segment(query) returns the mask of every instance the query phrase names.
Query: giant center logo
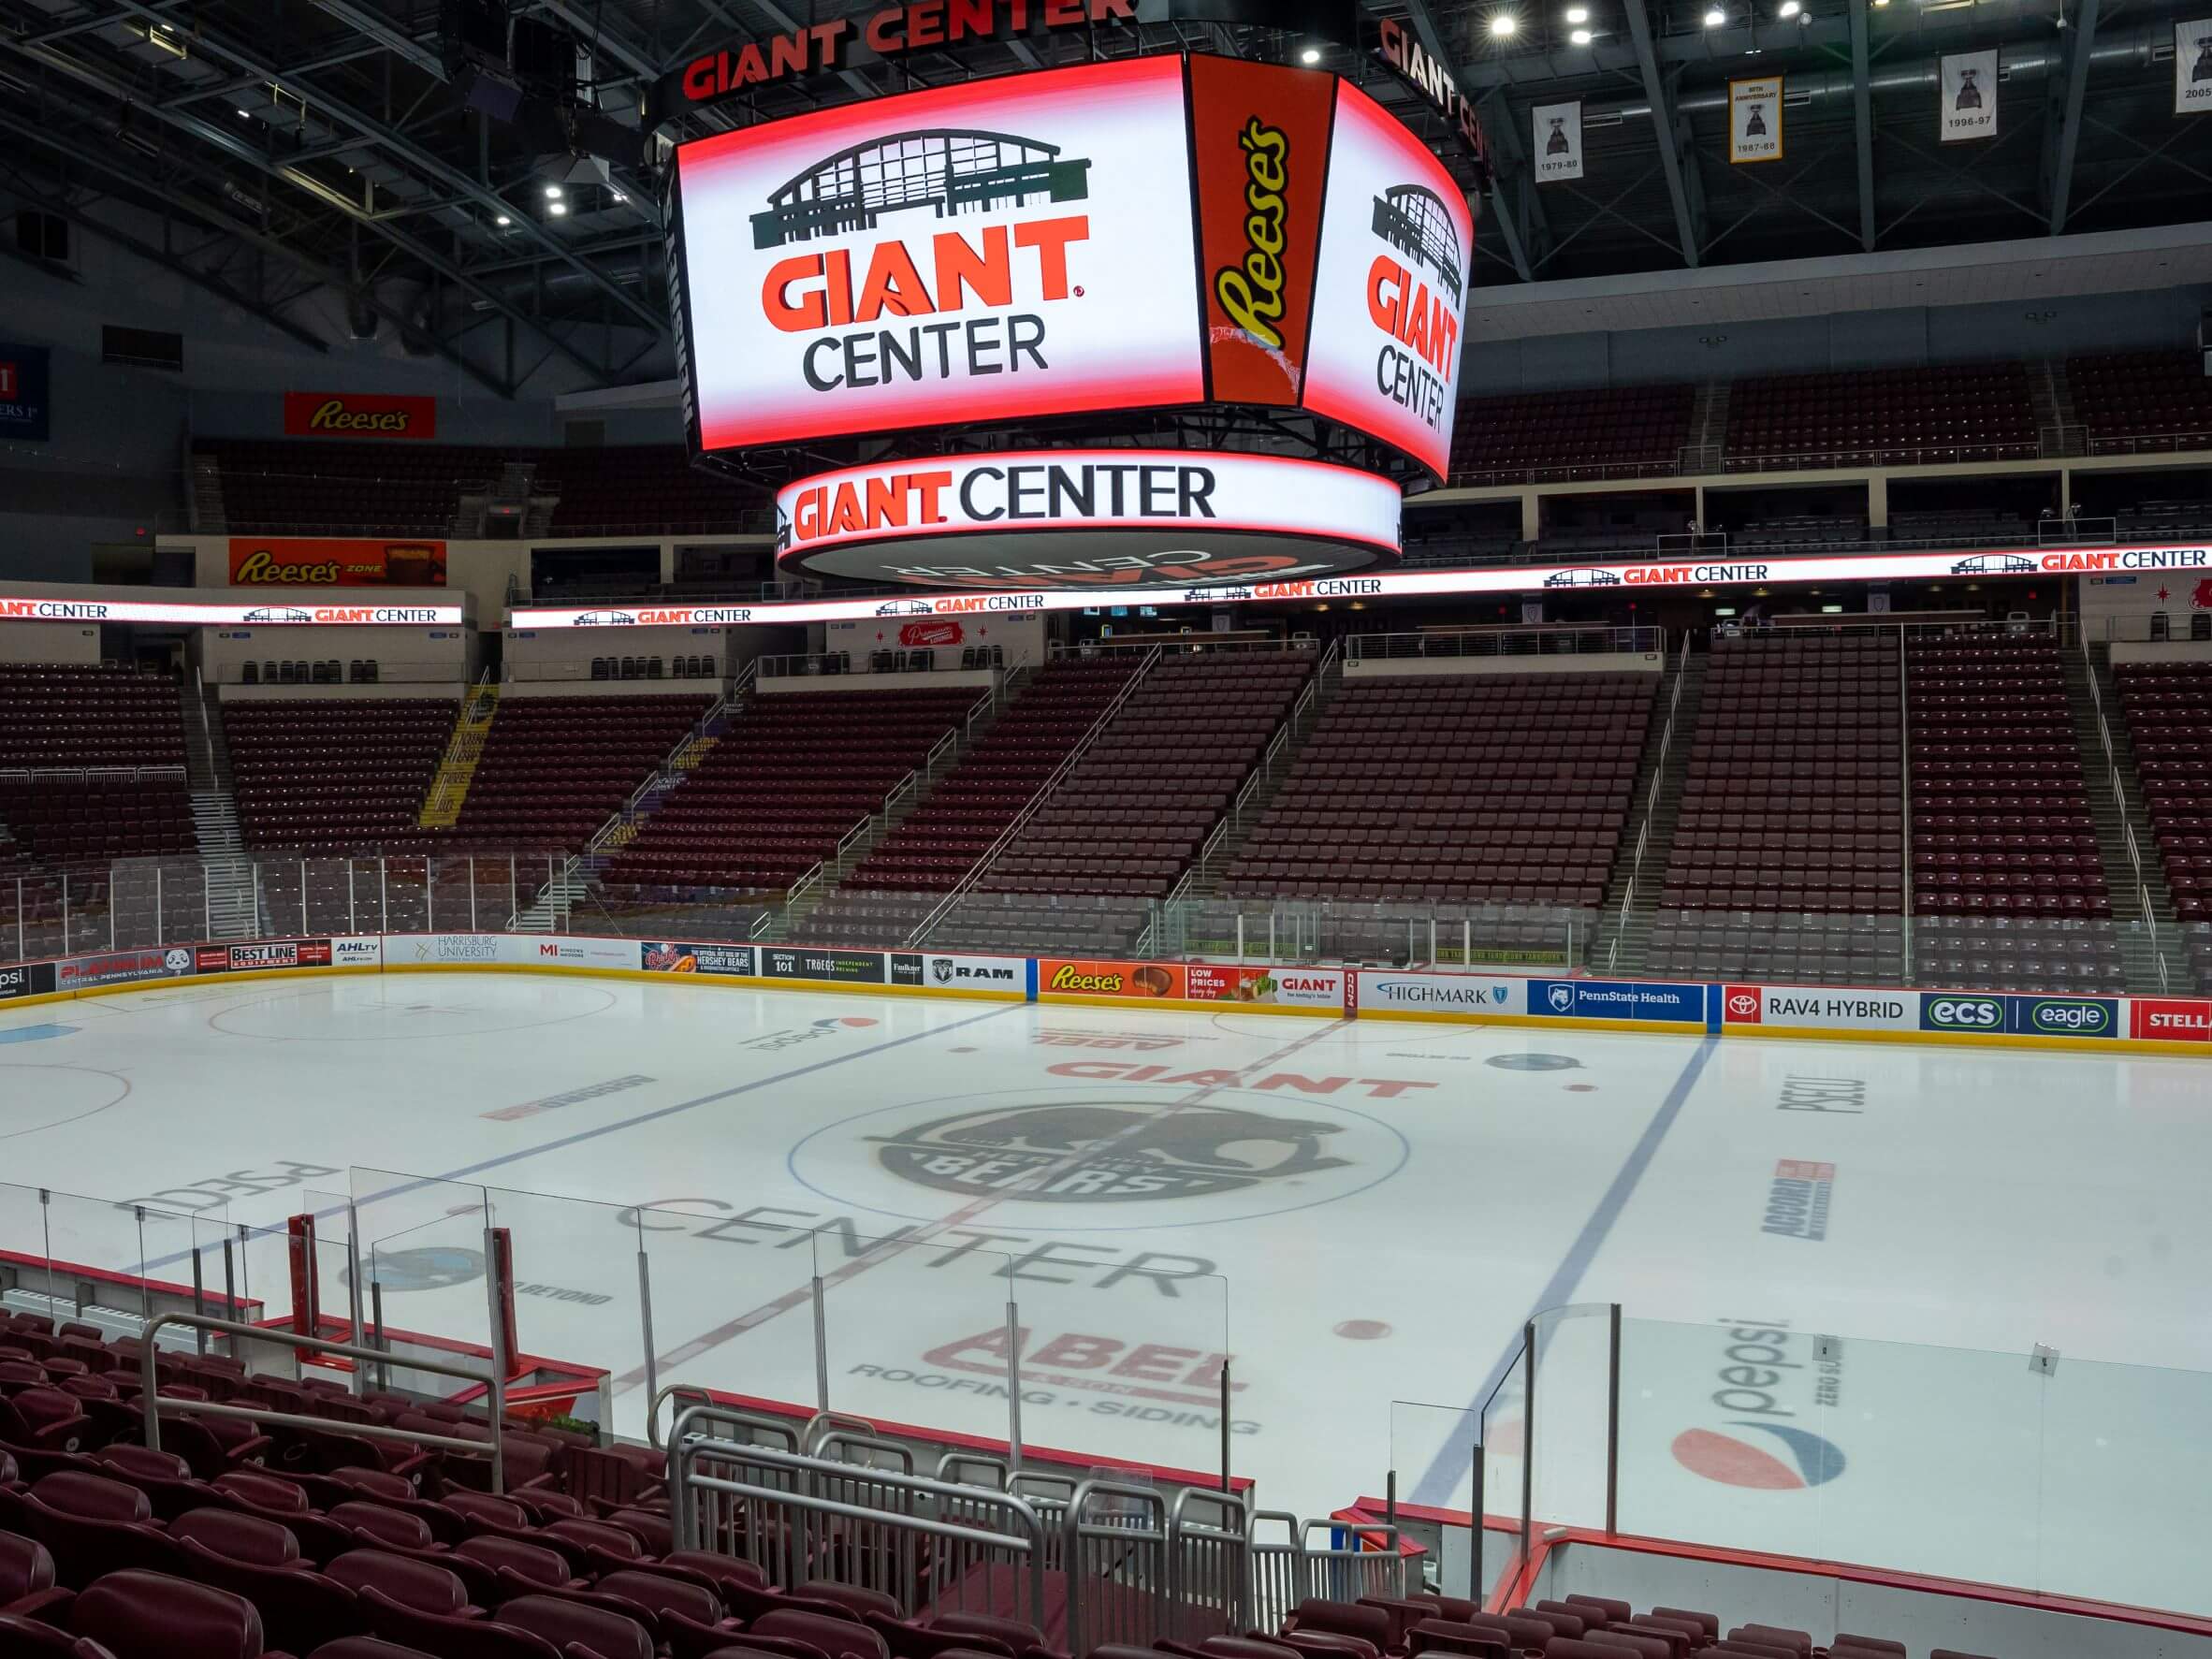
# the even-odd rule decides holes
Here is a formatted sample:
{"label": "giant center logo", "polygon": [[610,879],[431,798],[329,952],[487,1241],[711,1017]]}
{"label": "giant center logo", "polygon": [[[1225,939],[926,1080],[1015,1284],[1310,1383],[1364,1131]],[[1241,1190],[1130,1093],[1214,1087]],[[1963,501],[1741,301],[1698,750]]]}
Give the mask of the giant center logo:
{"label": "giant center logo", "polygon": [[998,1105],[936,1118],[877,1140],[879,1160],[888,1171],[914,1184],[968,1195],[997,1194],[1046,1203],[1121,1202],[1195,1198],[1251,1188],[1354,1165],[1330,1149],[1345,1127],[1334,1121],[1268,1113],[1235,1105],[1185,1104],[1132,1097],[1070,1104],[1020,1103]]}

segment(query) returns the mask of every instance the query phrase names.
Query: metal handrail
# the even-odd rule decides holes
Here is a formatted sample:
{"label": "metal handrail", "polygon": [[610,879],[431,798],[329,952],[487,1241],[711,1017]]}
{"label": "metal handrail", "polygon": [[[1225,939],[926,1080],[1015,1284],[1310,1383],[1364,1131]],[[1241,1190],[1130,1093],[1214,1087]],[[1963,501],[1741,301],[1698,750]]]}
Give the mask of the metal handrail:
{"label": "metal handrail", "polygon": [[[1550,624],[1479,624],[1419,632],[1404,631],[1346,636],[1343,655],[1346,663],[1390,660],[1535,655],[1580,654],[1583,642],[1597,635],[1607,636],[1615,650],[1637,654],[1665,649],[1665,630],[1651,625]],[[1535,641],[1534,651],[1515,651],[1515,644]]]}
{"label": "metal handrail", "polygon": [[1675,669],[1666,721],[1647,794],[1628,877],[1606,960],[1608,972],[1617,966],[1621,945],[1640,876],[1667,762],[1675,735],[1676,721],[1690,653],[1690,635],[1685,630]]}
{"label": "metal handrail", "polygon": [[46,779],[142,781],[188,780],[188,765],[165,764],[132,766],[22,767],[0,767],[0,779],[29,782]]}
{"label": "metal handrail", "polygon": [[2159,921],[2152,904],[2140,850],[2130,818],[2128,799],[2099,686],[2087,628],[2078,631],[2082,662],[2107,767],[2108,781],[2119,817],[2122,837],[2135,878],[2136,897],[2143,922],[2150,936],[2153,958],[2162,990],[2172,991],[2171,972],[2160,937]]}
{"label": "metal handrail", "polygon": [[[1210,872],[1211,861],[1233,827],[1241,825],[1246,806],[1272,774],[1278,757],[1286,754],[1301,721],[1310,713],[1317,700],[1319,689],[1333,663],[1338,661],[1343,641],[1332,639],[1294,703],[1293,707],[1273,735],[1259,762],[1247,776],[1229,811],[1214,825],[1199,854],[1157,910],[1137,940],[1133,953],[1142,959],[1151,954],[1159,922],[1188,899],[1187,889]],[[1361,636],[1352,636],[1350,643],[1356,645]]]}
{"label": "metal handrail", "polygon": [[335,1425],[330,1419],[161,1396],[157,1388],[155,1334],[171,1325],[226,1335],[232,1339],[382,1364],[392,1363],[392,1355],[381,1349],[327,1340],[241,1322],[183,1313],[163,1313],[144,1326],[140,1368],[146,1446],[151,1449],[161,1450],[159,1418],[165,1409],[170,1416],[211,1416],[327,1433],[336,1427],[347,1434],[476,1455],[490,1451],[492,1493],[503,1493],[503,1424],[500,1421],[499,1400],[502,1381],[492,1369],[480,1372],[451,1362],[408,1356],[404,1368],[485,1386],[492,1413],[488,1441],[483,1442],[348,1421]]}
{"label": "metal handrail", "polygon": [[682,1425],[697,1418],[754,1429],[767,1429],[787,1438],[789,1450],[796,1452],[799,1443],[798,1432],[786,1423],[717,1404],[702,1387],[679,1383],[663,1386],[653,1396],[649,1405],[647,1425],[648,1442],[655,1451],[669,1448],[660,1436],[659,1418],[662,1405],[671,1400],[691,1399],[694,1404],[675,1415],[670,1421],[672,1441]]}
{"label": "metal handrail", "polygon": [[1156,643],[1095,720],[1014,817],[959,880],[910,933],[905,942],[910,946],[918,944],[963,895],[971,891],[989,866],[1016,837],[1114,719],[1160,658],[1163,647]]}

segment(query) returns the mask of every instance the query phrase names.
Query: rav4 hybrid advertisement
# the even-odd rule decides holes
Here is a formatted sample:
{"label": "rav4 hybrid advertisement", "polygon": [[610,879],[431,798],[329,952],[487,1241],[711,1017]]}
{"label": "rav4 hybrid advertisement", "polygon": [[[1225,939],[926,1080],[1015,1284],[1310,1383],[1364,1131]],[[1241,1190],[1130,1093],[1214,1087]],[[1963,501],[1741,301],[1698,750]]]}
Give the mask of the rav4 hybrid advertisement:
{"label": "rav4 hybrid advertisement", "polygon": [[1366,95],[1317,70],[1164,54],[946,86],[825,110],[696,141],[677,151],[677,231],[686,368],[699,446],[709,451],[916,428],[1218,401],[1306,408],[1384,439],[1441,476],[1448,451],[1474,226],[1465,198],[1441,164]]}

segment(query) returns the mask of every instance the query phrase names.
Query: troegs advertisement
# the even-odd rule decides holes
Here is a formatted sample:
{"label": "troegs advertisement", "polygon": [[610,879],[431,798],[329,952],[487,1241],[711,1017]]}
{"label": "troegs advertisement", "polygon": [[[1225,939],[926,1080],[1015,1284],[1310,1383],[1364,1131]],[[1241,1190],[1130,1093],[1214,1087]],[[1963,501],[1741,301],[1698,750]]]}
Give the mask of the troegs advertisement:
{"label": "troegs advertisement", "polygon": [[689,358],[699,442],[708,451],[824,435],[1201,401],[1204,395],[1188,197],[1190,167],[1182,60],[1157,55],[952,85],[854,104],[700,140],[677,151],[677,189]]}
{"label": "troegs advertisement", "polygon": [[1470,281],[1475,225],[1463,195],[1436,157],[1405,127],[1357,87],[1339,84],[1303,400],[1307,409],[1386,440],[1441,478],[1447,470],[1457,398],[1464,307]]}

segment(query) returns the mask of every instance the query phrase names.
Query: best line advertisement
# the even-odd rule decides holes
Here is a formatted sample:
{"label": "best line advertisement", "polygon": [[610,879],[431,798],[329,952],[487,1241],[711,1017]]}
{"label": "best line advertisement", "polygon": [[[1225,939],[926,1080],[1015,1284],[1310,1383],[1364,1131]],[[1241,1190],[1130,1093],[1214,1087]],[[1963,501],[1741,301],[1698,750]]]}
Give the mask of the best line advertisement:
{"label": "best line advertisement", "polygon": [[1193,403],[1203,399],[1183,60],[1157,55],[965,83],[864,102],[700,140],[677,156],[685,320],[699,445],[709,451],[824,436],[1118,408]]}

